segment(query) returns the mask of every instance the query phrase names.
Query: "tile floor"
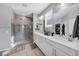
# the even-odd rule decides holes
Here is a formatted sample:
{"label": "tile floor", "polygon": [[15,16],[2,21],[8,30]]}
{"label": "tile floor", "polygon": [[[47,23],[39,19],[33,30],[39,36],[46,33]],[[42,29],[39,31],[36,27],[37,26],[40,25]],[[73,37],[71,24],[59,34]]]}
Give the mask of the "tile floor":
{"label": "tile floor", "polygon": [[35,48],[33,49],[31,44],[29,43],[30,44],[26,44],[25,49],[21,51],[10,55],[11,56],[44,56],[44,55],[39,48]]}

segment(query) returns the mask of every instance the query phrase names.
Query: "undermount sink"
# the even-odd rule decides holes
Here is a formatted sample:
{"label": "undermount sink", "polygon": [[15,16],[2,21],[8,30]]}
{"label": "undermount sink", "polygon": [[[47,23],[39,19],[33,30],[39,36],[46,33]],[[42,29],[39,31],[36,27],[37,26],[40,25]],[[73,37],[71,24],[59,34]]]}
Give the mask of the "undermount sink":
{"label": "undermount sink", "polygon": [[57,35],[56,35],[52,37],[55,38],[55,39],[67,42],[67,41],[72,42],[73,40],[72,38],[70,41],[67,39],[71,39],[65,36]]}

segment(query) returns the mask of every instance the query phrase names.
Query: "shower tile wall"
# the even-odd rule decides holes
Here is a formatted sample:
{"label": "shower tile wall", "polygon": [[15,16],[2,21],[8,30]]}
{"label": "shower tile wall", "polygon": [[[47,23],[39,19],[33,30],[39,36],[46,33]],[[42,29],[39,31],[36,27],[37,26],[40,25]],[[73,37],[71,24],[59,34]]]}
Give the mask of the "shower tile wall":
{"label": "shower tile wall", "polygon": [[[18,21],[17,20],[15,24],[12,24],[12,34],[14,36],[14,42],[25,41],[25,40],[29,40],[32,39],[33,35],[32,35],[32,22],[31,21],[29,23],[28,20],[25,19],[25,20],[21,20],[19,21],[19,18]],[[26,23],[23,22],[25,21]],[[21,18],[21,17],[20,17]],[[23,18],[24,18],[24,17]],[[25,20],[26,20],[26,21]]]}

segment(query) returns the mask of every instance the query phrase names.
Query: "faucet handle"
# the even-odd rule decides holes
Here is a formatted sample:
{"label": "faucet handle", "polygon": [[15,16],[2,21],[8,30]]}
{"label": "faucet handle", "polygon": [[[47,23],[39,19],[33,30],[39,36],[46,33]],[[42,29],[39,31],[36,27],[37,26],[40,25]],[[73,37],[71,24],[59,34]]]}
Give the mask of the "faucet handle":
{"label": "faucet handle", "polygon": [[68,41],[73,41],[73,36],[71,35],[69,35]]}

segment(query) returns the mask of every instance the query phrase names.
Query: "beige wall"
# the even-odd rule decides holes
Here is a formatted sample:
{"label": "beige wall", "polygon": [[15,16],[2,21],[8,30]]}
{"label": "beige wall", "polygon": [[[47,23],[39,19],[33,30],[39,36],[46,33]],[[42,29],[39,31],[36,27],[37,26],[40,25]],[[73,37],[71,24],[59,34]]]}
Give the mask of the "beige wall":
{"label": "beige wall", "polygon": [[32,18],[27,17],[23,16],[15,16],[15,19],[13,21],[14,24],[26,25],[27,25],[31,24]]}

